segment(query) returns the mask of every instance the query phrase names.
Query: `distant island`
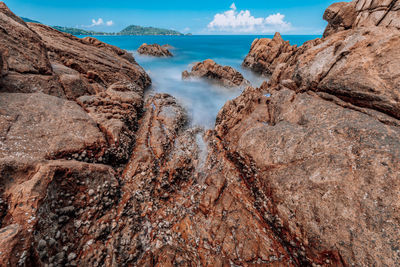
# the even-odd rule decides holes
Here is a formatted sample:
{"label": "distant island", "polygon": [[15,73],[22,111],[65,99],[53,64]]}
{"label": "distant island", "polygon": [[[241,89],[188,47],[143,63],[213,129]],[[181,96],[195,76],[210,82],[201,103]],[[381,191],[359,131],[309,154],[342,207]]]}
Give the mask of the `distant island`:
{"label": "distant island", "polygon": [[[165,35],[182,36],[186,34],[184,34],[174,30],[160,28],[150,27],[145,27],[134,25],[130,25],[121,31],[117,33],[98,32],[94,31],[90,31],[77,28],[58,26],[50,26],[57,30],[74,35],[92,35],[105,36],[128,35]],[[28,18],[20,17],[26,22],[41,23],[37,21]],[[190,33],[186,35],[191,35]]]}
{"label": "distant island", "polygon": [[22,20],[26,22],[38,23],[41,24],[39,21],[32,20],[28,18],[21,17]]}

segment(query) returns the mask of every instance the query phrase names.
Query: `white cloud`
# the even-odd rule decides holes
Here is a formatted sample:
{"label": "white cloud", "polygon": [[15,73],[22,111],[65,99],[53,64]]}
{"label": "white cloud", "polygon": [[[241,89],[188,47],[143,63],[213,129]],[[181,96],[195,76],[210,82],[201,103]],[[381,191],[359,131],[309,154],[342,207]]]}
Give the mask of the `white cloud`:
{"label": "white cloud", "polygon": [[92,24],[90,25],[82,25],[81,27],[89,28],[99,26],[104,26],[102,25],[109,26],[113,26],[114,24],[115,23],[111,20],[106,22],[103,22],[105,21],[101,18],[96,19],[98,20],[94,19],[91,20]]}
{"label": "white cloud", "polygon": [[238,33],[272,33],[276,31],[285,32],[292,28],[290,23],[284,20],[285,15],[278,13],[270,15],[264,18],[259,16],[259,18],[252,16],[250,10],[245,10],[237,11],[235,3],[232,3],[229,10],[222,13],[217,13],[212,21],[208,25],[208,29],[212,31],[216,31]]}
{"label": "white cloud", "polygon": [[104,24],[104,22],[102,18],[100,18],[96,21],[95,19],[92,19],[92,26],[91,24],[92,28],[94,26],[99,26]]}
{"label": "white cloud", "polygon": [[188,27],[185,28],[181,31],[185,33],[190,31],[190,28]]}

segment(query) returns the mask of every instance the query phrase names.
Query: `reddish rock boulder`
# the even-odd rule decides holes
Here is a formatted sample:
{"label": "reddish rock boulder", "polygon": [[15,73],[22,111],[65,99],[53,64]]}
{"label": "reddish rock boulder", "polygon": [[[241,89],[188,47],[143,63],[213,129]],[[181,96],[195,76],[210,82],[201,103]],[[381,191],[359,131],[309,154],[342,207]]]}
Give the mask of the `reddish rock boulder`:
{"label": "reddish rock boulder", "polygon": [[185,71],[181,74],[183,79],[190,79],[191,77],[202,78],[206,79],[212,82],[214,82],[226,87],[243,87],[250,86],[250,82],[244,78],[242,74],[233,68],[229,66],[222,66],[216,63],[210,59],[204,60],[206,61],[196,63],[192,68],[191,72]]}
{"label": "reddish rock boulder", "polygon": [[299,90],[310,90],[327,92],[355,105],[374,109],[400,119],[400,93],[399,89],[400,83],[399,74],[400,55],[397,48],[400,44],[399,31],[387,29],[383,27],[373,27],[371,28],[360,28],[353,30],[340,32],[330,35],[321,43],[305,50],[299,50],[286,64],[282,64],[274,73],[270,82],[270,86],[277,86],[285,81],[292,80],[295,88]]}
{"label": "reddish rock boulder", "polygon": [[291,46],[288,41],[284,41],[279,33],[276,33],[272,39],[266,38],[259,39],[255,39],[252,44],[250,51],[244,60],[242,64],[245,67],[249,68],[255,72],[267,76],[272,74],[278,64],[284,61],[289,57],[290,57],[297,46]]}
{"label": "reddish rock boulder", "polygon": [[15,180],[0,180],[1,184],[4,189],[3,197],[7,199],[9,208],[2,222],[3,228],[0,229],[0,261],[3,266],[13,266],[20,265],[37,266],[47,262],[59,265],[76,265],[76,256],[88,246],[89,238],[96,240],[98,230],[102,225],[102,217],[115,203],[118,184],[113,170],[107,166],[96,164],[90,164],[73,161],[52,161],[35,165],[23,165],[7,163],[8,169],[1,168],[5,162],[1,159],[0,166],[1,174],[7,177],[14,177]]}
{"label": "reddish rock boulder", "polygon": [[52,61],[61,64],[78,72],[83,79],[92,85],[94,91],[105,91],[107,87],[117,82],[133,82],[142,88],[148,87],[151,82],[149,77],[141,67],[134,61],[133,57],[126,52],[118,48],[103,43],[93,38],[80,39],[69,34],[63,33],[44,25],[40,24],[30,23],[29,27],[40,35],[48,51],[49,56]]}
{"label": "reddish rock boulder", "polygon": [[13,14],[3,2],[0,2],[0,23],[3,29],[0,34],[0,47],[2,62],[0,85],[0,92],[41,92],[61,97],[65,96],[63,90],[56,78],[52,76],[52,70],[46,49],[39,35],[32,31],[23,20]]}
{"label": "reddish rock boulder", "polygon": [[[0,23],[4,29],[0,34],[1,34],[0,48],[6,56],[7,60],[8,70],[20,73],[39,74],[51,74],[51,66],[47,56],[47,52],[40,37],[34,32],[28,28],[27,24],[18,17],[13,14],[3,2],[0,3]],[[24,40],[16,38],[18,36],[23,37]]]}
{"label": "reddish rock boulder", "polygon": [[370,27],[379,26],[400,29],[400,3],[396,0],[373,1],[363,0],[355,0],[351,2],[347,2],[335,3],[328,7],[324,14],[324,19],[328,21],[328,25],[324,33],[324,37],[336,32],[349,29],[354,29],[358,27]]}
{"label": "reddish rock boulder", "polygon": [[110,147],[106,152],[104,159],[108,162],[112,162],[115,164],[122,162],[126,162],[129,158],[135,139],[135,132],[137,128],[138,119],[143,105],[143,90],[134,83],[116,83],[111,86],[104,92],[99,93],[96,95],[85,95],[76,100],[86,111],[89,115],[97,124],[106,137]]}
{"label": "reddish rock boulder", "polygon": [[[341,265],[392,265],[399,261],[399,254],[391,247],[399,242],[400,227],[393,222],[399,220],[397,192],[400,184],[397,180],[400,170],[397,163],[400,158],[400,122],[384,114],[355,107],[334,97],[321,93],[306,92],[300,93],[283,88],[278,91],[267,89],[267,91],[249,89],[236,99],[226,104],[217,118],[217,134],[227,152],[246,181],[247,185],[256,198],[255,203],[261,203],[258,209],[275,228],[281,229],[279,236],[295,248],[304,248],[303,253],[311,262],[336,266]],[[371,239],[377,245],[372,247]]]}
{"label": "reddish rock boulder", "polygon": [[138,48],[137,52],[140,54],[158,57],[171,57],[173,56],[171,52],[167,49],[170,47],[166,46],[161,46],[157,44],[148,44],[144,43]]}
{"label": "reddish rock boulder", "polygon": [[62,157],[86,150],[88,155],[94,156],[96,154],[101,152],[106,144],[105,140],[96,123],[74,102],[65,100],[52,96],[40,93],[32,94],[17,94],[1,93],[0,102],[0,139],[1,137],[0,156],[6,158],[38,160],[46,158],[57,158]]}

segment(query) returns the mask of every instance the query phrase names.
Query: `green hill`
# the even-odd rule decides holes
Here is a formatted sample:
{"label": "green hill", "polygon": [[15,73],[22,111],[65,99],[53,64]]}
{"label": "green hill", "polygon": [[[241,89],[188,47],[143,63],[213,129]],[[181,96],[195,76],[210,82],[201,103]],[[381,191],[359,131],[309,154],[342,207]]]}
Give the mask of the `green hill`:
{"label": "green hill", "polygon": [[182,33],[178,32],[179,31],[165,29],[152,27],[145,27],[134,25],[132,25],[127,27],[117,34],[120,35],[183,35]]}
{"label": "green hill", "polygon": [[32,20],[28,18],[21,17],[22,20],[26,22],[38,23],[41,24],[39,21]]}
{"label": "green hill", "polygon": [[[80,29],[76,28],[59,26],[50,26],[55,29],[62,32],[68,33],[74,35],[131,35],[176,35],[178,36],[185,35],[177,31],[162,28],[148,27],[144,27],[135,25],[131,25],[122,30],[121,32],[115,33],[98,32],[94,31]],[[27,18],[21,17],[25,22],[40,23],[40,22]],[[190,33],[186,35],[191,35]]]}
{"label": "green hill", "polygon": [[81,29],[74,28],[68,27],[56,26],[52,26],[52,28],[56,29],[56,30],[74,35],[116,35],[112,33],[97,32],[95,31],[89,31]]}

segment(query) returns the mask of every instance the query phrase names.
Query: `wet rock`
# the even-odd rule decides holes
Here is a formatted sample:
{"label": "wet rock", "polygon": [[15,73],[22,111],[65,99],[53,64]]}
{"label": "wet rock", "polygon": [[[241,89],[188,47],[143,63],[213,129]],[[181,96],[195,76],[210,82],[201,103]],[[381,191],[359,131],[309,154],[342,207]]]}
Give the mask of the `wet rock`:
{"label": "wet rock", "polygon": [[171,57],[173,56],[171,52],[167,49],[170,47],[166,46],[161,46],[157,44],[148,44],[144,43],[137,50],[139,54],[141,54],[158,57]]}
{"label": "wet rock", "polygon": [[204,60],[206,61],[196,63],[192,68],[191,72],[185,71],[181,74],[183,79],[188,79],[192,77],[201,78],[207,79],[212,82],[215,82],[223,86],[228,87],[245,87],[250,85],[250,82],[244,78],[242,74],[233,68],[228,66],[222,66],[216,63],[210,59]]}

